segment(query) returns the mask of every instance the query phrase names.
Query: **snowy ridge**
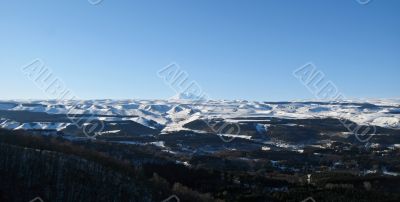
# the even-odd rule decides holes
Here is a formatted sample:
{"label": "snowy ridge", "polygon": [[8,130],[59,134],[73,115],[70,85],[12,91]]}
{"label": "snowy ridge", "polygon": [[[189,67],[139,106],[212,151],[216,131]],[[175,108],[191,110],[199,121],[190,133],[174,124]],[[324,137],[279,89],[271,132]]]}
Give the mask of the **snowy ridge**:
{"label": "snowy ridge", "polygon": [[[171,99],[169,100],[95,100],[75,101],[67,100],[63,101],[51,100],[21,101],[0,101],[0,110],[9,111],[19,111],[40,112],[50,114],[79,114],[96,115],[93,117],[105,121],[117,121],[130,120],[151,128],[163,128],[163,132],[172,131],[184,130],[183,125],[193,120],[205,118],[220,118],[225,120],[234,122],[237,117],[274,117],[290,119],[335,118],[347,119],[360,124],[369,124],[383,127],[394,128],[399,128],[400,116],[400,99],[357,101],[327,102],[317,102],[313,101],[301,102],[252,102],[244,100],[226,101],[228,100],[204,100],[200,102],[190,99]],[[0,120],[0,128],[25,129],[54,129],[59,130],[66,127],[64,123],[18,123],[11,120]],[[257,131],[263,131],[264,127],[261,125],[257,126]],[[185,95],[178,95],[185,98]]]}
{"label": "snowy ridge", "polygon": [[2,121],[0,121],[0,128],[3,128],[13,130],[54,130],[59,131],[64,129],[70,125],[70,123],[63,123],[43,122],[36,122],[22,123],[14,121],[4,120]]}

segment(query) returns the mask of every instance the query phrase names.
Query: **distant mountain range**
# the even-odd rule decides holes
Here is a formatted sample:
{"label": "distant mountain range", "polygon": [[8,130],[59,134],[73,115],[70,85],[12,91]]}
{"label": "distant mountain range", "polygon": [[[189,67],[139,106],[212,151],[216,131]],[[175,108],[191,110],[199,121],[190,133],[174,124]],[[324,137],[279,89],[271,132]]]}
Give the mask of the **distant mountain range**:
{"label": "distant mountain range", "polygon": [[[233,141],[242,142],[242,147],[247,148],[278,147],[298,149],[305,145],[316,144],[333,139],[354,142],[364,144],[367,140],[371,143],[384,144],[394,144],[398,143],[400,124],[400,100],[353,101],[331,102],[312,101],[294,102],[254,102],[243,100],[230,101],[224,100],[197,100],[193,96],[180,94],[177,98],[166,100],[88,100],[78,101],[68,100],[0,101],[0,128],[12,130],[26,130],[47,135],[57,135],[72,139],[77,138],[88,138],[105,139],[111,141],[137,141],[141,144],[147,144],[160,141],[173,141],[167,140],[165,134],[175,134],[182,133],[191,134],[200,141],[204,138],[213,138],[209,140],[202,150],[211,151],[216,150],[224,143]],[[356,134],[363,127],[374,127],[369,131],[359,139]],[[99,124],[103,126],[89,132],[84,131]],[[165,147],[169,144],[158,144]],[[194,146],[186,142],[187,146]]]}

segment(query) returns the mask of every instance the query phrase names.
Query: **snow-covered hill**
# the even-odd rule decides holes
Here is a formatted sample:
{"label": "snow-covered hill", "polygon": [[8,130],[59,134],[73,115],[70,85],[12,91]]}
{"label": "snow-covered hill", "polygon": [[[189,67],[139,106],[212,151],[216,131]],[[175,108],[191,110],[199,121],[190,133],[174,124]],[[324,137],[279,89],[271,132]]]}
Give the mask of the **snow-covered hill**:
{"label": "snow-covered hill", "polygon": [[[50,114],[71,114],[90,115],[94,118],[106,121],[125,121],[129,120],[153,128],[164,128],[167,130],[180,130],[182,125],[192,120],[206,118],[220,118],[225,120],[234,122],[237,117],[273,117],[289,119],[335,118],[350,120],[359,124],[369,124],[384,127],[395,128],[399,128],[400,114],[400,100],[394,100],[348,101],[340,102],[267,102],[253,102],[242,100],[232,101],[220,100],[201,101],[189,99],[172,99],[170,100],[107,100],[65,101],[47,100],[25,101],[14,101],[12,100],[0,102],[0,110],[5,111],[19,111],[40,112]],[[46,124],[35,124],[27,125],[23,122],[15,128],[28,128],[31,126],[34,128],[55,128],[59,129],[66,126],[62,124],[49,126]],[[0,127],[9,128],[17,124],[9,122],[15,120],[4,120]]]}

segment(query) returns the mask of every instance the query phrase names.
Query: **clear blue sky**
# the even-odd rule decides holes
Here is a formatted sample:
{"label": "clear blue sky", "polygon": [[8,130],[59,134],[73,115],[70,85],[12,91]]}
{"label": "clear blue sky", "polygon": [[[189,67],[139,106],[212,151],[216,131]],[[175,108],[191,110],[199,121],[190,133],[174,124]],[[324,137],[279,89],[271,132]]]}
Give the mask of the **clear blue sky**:
{"label": "clear blue sky", "polygon": [[21,67],[36,58],[41,58],[66,84],[73,91],[81,98],[168,98],[175,94],[156,74],[157,70],[175,61],[190,74],[190,78],[198,82],[210,97],[218,99],[285,100],[313,98],[312,94],[291,74],[293,70],[311,61],[331,79],[347,97],[363,98],[368,97],[400,97],[400,0],[372,0],[368,5],[361,5],[355,0],[337,0],[333,1],[307,0],[300,1],[280,0],[234,0],[179,0],[143,0],[139,1],[125,0],[104,0],[101,4],[93,6],[86,0],[66,0],[60,1],[44,0],[36,1],[6,0],[0,2],[0,99],[27,98],[48,98],[20,71]]}

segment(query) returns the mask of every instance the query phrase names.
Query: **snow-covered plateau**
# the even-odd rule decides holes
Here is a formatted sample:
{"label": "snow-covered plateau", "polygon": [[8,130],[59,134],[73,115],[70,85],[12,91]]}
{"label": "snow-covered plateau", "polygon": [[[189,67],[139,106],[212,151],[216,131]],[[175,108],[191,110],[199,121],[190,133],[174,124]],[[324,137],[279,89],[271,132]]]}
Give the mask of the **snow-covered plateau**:
{"label": "snow-covered plateau", "polygon": [[[104,121],[133,121],[151,128],[161,128],[165,131],[176,131],[183,130],[183,125],[193,120],[207,118],[220,118],[230,122],[235,122],[239,118],[249,121],[263,117],[272,117],[288,119],[300,119],[333,118],[348,120],[361,125],[371,125],[392,128],[400,128],[400,100],[380,100],[358,101],[328,102],[318,102],[314,101],[300,102],[253,102],[242,100],[229,101],[225,100],[212,101],[177,99],[169,100],[86,100],[82,101],[64,100],[32,100],[28,101],[14,100],[0,101],[0,111],[16,111],[39,112],[50,114],[61,115],[65,114],[84,115]],[[61,129],[65,127],[65,124],[59,123],[50,124],[46,123],[34,124],[18,123],[13,120],[7,120],[3,115],[0,127],[4,128],[25,129],[45,129],[52,128]]]}

